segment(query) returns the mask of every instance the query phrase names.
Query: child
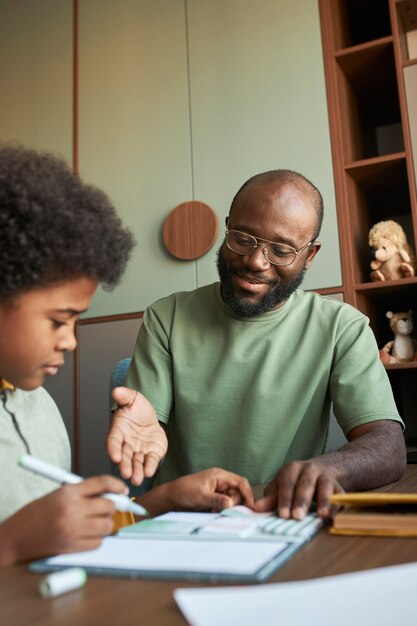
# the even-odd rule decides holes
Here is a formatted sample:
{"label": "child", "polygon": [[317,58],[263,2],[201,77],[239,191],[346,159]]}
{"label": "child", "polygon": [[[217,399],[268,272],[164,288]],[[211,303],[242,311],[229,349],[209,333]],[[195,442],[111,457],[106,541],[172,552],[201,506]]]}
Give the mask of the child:
{"label": "child", "polygon": [[[28,453],[70,470],[70,451],[68,437],[57,407],[42,385],[46,375],[55,375],[64,362],[64,353],[76,347],[74,328],[79,315],[86,311],[99,283],[108,289],[114,287],[122,275],[134,244],[134,237],[123,225],[105,194],[73,174],[63,160],[53,155],[17,146],[0,147],[0,491],[0,566],[58,553],[94,549],[113,528],[114,503],[100,496],[104,492],[127,493],[126,484],[112,476],[91,477],[76,485],[67,485],[57,489],[54,483],[19,467],[16,462],[21,454]],[[223,470],[213,469],[166,484],[143,496],[143,504],[154,512],[175,508],[220,508],[242,501],[252,507],[253,497],[247,480]],[[132,401],[149,415],[149,422],[156,421],[152,407],[141,394],[119,387],[117,401],[129,411]]]}

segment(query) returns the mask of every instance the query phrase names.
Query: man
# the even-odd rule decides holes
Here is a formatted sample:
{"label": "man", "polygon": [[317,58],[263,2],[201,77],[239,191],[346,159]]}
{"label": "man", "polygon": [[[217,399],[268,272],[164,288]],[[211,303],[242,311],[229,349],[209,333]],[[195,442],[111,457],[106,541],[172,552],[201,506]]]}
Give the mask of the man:
{"label": "man", "polygon": [[[276,508],[282,517],[303,518],[314,499],[320,516],[330,515],[329,496],[338,491],[370,489],[398,479],[405,469],[406,458],[401,419],[396,409],[387,375],[380,361],[377,346],[366,317],[348,304],[297,289],[320,248],[318,238],[324,208],[320,192],[304,176],[290,170],[275,170],[254,176],[243,185],[234,198],[226,225],[226,237],[218,253],[219,282],[190,292],[174,294],[153,304],[146,310],[127,378],[127,385],[141,391],[153,404],[159,419],[166,427],[169,443],[167,455],[160,468],[158,480],[163,482],[214,464],[246,476],[252,485],[267,483],[265,497],[257,502],[257,511]],[[331,401],[336,417],[349,441],[341,450],[325,455]],[[136,446],[119,411],[109,441],[117,431],[118,445],[108,449],[116,463],[122,459],[116,451],[124,441]],[[120,464],[121,475],[125,478],[132,476],[131,455],[125,455]]]}
{"label": "man", "polygon": [[[0,523],[0,566],[63,552],[94,549],[114,529],[114,502],[100,496],[105,492],[126,493],[125,483],[112,476],[91,477],[78,484],[57,488],[57,484],[17,466],[19,457],[27,453],[69,470],[70,452],[68,437],[58,409],[42,385],[46,376],[56,374],[64,362],[65,353],[76,347],[74,328],[79,315],[86,311],[99,282],[109,289],[119,281],[134,243],[132,234],[122,225],[106,195],[74,175],[63,160],[53,155],[15,146],[0,147]],[[223,470],[213,468],[190,477],[184,477],[155,489],[144,496],[143,503],[153,513],[174,508],[220,509],[241,502],[253,507],[253,493],[244,478]],[[132,390],[120,387],[115,394],[125,417],[138,410],[145,421],[156,421],[154,410],[144,397]],[[153,443],[147,446],[146,442],[140,447],[145,474],[154,472]],[[165,453],[166,442],[161,438],[158,454]]]}

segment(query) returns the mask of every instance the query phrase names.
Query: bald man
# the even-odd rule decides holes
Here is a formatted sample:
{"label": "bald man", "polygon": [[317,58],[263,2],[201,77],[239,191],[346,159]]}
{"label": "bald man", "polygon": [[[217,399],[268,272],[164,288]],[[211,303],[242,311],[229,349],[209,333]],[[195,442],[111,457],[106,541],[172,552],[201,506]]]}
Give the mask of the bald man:
{"label": "bald man", "polygon": [[[216,465],[247,477],[251,485],[266,484],[264,495],[256,504],[257,511],[277,510],[281,517],[303,519],[314,501],[319,515],[324,518],[330,515],[329,495],[345,490],[366,490],[397,480],[405,470],[406,457],[403,427],[368,319],[351,305],[298,288],[320,249],[319,234],[323,217],[323,202],[319,190],[301,174],[288,170],[274,170],[253,176],[237,192],[226,220],[225,238],[219,250],[217,264],[220,281],[189,292],[175,293],[154,303],[146,310],[125,384],[143,393],[153,405],[168,437],[168,452],[160,468],[157,480],[162,483]],[[135,479],[135,465],[140,465],[141,416],[137,414],[134,424],[117,411],[113,427],[123,434],[124,455],[109,449],[123,477]],[[337,452],[325,453],[331,407],[349,442]]]}

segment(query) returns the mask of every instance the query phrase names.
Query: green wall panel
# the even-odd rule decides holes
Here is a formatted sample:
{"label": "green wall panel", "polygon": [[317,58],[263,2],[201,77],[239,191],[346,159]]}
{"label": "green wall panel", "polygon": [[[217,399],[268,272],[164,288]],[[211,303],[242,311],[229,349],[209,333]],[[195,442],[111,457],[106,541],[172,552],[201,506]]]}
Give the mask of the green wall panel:
{"label": "green wall panel", "polygon": [[[152,301],[175,290],[190,289],[216,280],[215,257],[224,232],[224,219],[236,190],[249,176],[269,168],[286,167],[305,173],[321,190],[325,200],[325,221],[322,234],[323,248],[304,282],[307,288],[333,287],[341,283],[339,253],[318,8],[311,0],[199,0],[80,0],[79,5],[79,164],[82,177],[108,192],[124,221],[133,228],[138,243],[121,285],[111,294],[99,290],[87,316],[107,315],[142,310]],[[0,0],[0,74],[3,89],[0,98],[0,139],[15,139],[36,147],[51,149],[72,160],[72,0]],[[218,241],[210,252],[194,263],[175,260],[166,251],[160,238],[164,220],[174,206],[191,198],[207,202],[217,214],[220,225]]]}
{"label": "green wall panel", "polygon": [[0,0],[0,140],[18,142],[40,149],[46,149],[58,153],[71,162],[72,154],[72,2],[68,0]]}
{"label": "green wall panel", "polygon": [[195,285],[195,264],[178,261],[168,255],[161,240],[161,231],[164,219],[177,204],[191,198],[190,144],[189,127],[184,4],[182,0],[90,0],[80,3],[79,24],[79,119],[80,173],[87,179],[104,189],[111,197],[125,222],[133,228],[138,243],[121,286],[109,295],[100,290],[94,299],[88,315],[100,315],[142,310],[147,304],[175,289],[192,289]]}
{"label": "green wall panel", "polygon": [[[317,3],[310,0],[257,0],[189,0],[188,5],[189,44],[194,185],[196,197],[215,207],[221,219],[219,243],[224,232],[223,223],[234,194],[245,180],[258,172],[279,168],[295,169],[311,179],[322,192],[325,202],[325,220],[321,237],[323,248],[306,277],[306,288],[323,288],[341,284],[341,276],[333,179],[318,9]],[[215,251],[198,261],[198,281],[204,283],[215,279]]]}

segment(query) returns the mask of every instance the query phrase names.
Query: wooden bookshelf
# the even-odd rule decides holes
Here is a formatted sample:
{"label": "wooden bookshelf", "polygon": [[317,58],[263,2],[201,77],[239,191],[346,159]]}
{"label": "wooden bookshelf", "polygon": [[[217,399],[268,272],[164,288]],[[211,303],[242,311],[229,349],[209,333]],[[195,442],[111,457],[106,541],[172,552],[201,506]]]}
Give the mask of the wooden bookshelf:
{"label": "wooden bookshelf", "polygon": [[[393,338],[386,315],[387,311],[414,310],[415,337],[417,333],[417,277],[387,282],[370,282],[371,253],[368,243],[368,231],[378,221],[392,219],[400,223],[405,231],[410,245],[416,250],[417,234],[417,202],[416,187],[417,141],[412,139],[417,113],[416,101],[407,102],[405,71],[417,71],[417,58],[409,58],[416,54],[411,46],[417,26],[417,0],[319,0],[319,5],[338,219],[344,299],[367,315],[380,347]],[[406,436],[417,436],[417,408],[413,397],[417,386],[417,366],[415,362],[386,366],[398,407],[407,425]]]}

